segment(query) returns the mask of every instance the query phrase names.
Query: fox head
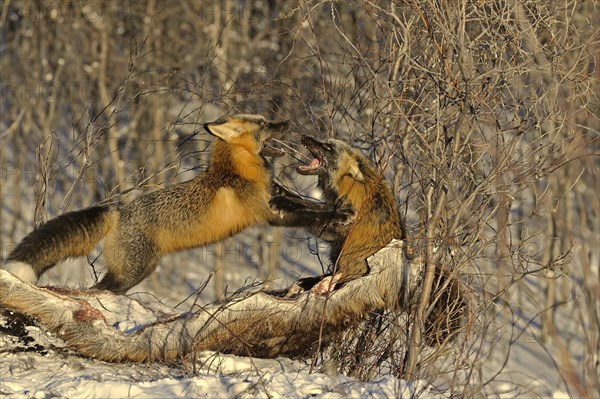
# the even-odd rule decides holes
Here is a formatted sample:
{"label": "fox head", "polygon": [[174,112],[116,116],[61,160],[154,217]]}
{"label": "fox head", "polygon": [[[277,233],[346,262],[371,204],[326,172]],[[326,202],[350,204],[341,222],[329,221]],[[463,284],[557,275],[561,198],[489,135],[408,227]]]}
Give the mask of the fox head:
{"label": "fox head", "polygon": [[314,158],[308,165],[301,165],[297,167],[297,172],[304,175],[318,175],[322,179],[328,179],[334,182],[338,181],[347,176],[357,181],[364,181],[363,169],[364,157],[359,151],[355,149],[345,142],[337,139],[331,139],[321,142],[309,136],[304,135],[301,139],[301,144],[308,150],[309,150]]}
{"label": "fox head", "polygon": [[285,132],[289,130],[289,121],[283,121],[277,122],[269,120],[262,115],[244,114],[229,116],[225,116],[214,122],[206,123],[204,127],[206,131],[232,145],[244,147],[249,153],[257,155],[259,154],[277,157],[282,156],[284,152],[269,145],[269,140],[281,138]]}
{"label": "fox head", "polygon": [[354,206],[360,206],[366,197],[366,191],[377,180],[373,178],[376,172],[362,153],[345,142],[337,139],[328,139],[324,141],[319,141],[309,136],[302,136],[301,143],[312,155],[313,159],[306,165],[297,166],[297,173],[304,175],[318,175],[318,185],[325,197],[331,200],[338,200],[344,196]]}
{"label": "fox head", "polygon": [[336,139],[328,139],[324,141],[320,141],[308,136],[302,136],[301,143],[312,154],[313,158],[308,165],[301,165],[295,170],[302,175],[315,175],[319,176],[318,185],[327,199],[335,201],[345,197],[355,208],[360,206],[367,197],[367,193],[377,180],[377,173],[371,163],[361,152],[344,141]]}

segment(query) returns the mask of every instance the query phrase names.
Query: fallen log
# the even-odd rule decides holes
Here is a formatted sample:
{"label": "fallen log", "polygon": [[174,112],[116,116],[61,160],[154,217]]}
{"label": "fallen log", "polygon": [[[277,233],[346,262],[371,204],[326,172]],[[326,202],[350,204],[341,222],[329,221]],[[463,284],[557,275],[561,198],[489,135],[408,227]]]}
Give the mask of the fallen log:
{"label": "fallen log", "polygon": [[[110,362],[142,362],[175,360],[195,352],[210,350],[244,356],[271,358],[279,356],[301,357],[310,355],[319,343],[324,344],[349,327],[364,320],[369,313],[377,310],[402,308],[417,291],[420,284],[422,265],[418,258],[410,261],[403,254],[401,241],[394,241],[368,260],[370,268],[369,274],[345,284],[326,295],[319,295],[307,290],[286,298],[282,293],[262,291],[236,295],[221,302],[208,305],[195,312],[169,314],[169,308],[151,309],[128,297],[104,291],[78,291],[37,287],[21,281],[8,272],[0,269],[0,305],[35,319],[38,325],[60,338],[69,347],[87,356]],[[146,319],[142,322],[127,322],[133,318]]]}

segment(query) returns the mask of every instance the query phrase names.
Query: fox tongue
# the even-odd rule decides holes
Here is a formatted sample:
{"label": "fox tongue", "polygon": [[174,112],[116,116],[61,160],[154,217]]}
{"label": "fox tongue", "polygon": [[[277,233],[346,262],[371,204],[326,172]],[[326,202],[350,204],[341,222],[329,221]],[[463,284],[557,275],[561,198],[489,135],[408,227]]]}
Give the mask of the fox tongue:
{"label": "fox tongue", "polygon": [[316,168],[320,166],[320,160],[316,158],[315,158],[310,162],[311,163],[307,166],[311,168]]}
{"label": "fox tongue", "polygon": [[302,165],[298,167],[299,169],[304,171],[308,171],[316,169],[320,166],[320,160],[316,158],[315,158],[307,165]]}

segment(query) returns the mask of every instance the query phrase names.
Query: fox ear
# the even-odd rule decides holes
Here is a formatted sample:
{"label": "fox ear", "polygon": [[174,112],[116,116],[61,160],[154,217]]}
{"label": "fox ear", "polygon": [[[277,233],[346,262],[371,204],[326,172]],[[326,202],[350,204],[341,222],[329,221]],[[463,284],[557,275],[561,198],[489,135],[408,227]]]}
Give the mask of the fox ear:
{"label": "fox ear", "polygon": [[348,174],[354,178],[356,180],[360,181],[364,181],[364,177],[360,169],[360,166],[358,162],[355,158],[351,157],[349,163],[349,169]]}
{"label": "fox ear", "polygon": [[203,126],[209,133],[221,138],[226,141],[230,141],[240,136],[243,132],[239,123],[227,122],[221,123],[217,121],[212,123],[207,123]]}

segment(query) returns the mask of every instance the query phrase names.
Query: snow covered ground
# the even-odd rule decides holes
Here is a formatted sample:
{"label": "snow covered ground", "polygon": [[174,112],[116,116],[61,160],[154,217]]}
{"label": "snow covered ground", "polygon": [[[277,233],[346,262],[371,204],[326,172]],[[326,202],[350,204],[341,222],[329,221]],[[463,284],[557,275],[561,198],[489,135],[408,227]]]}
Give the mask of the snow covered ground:
{"label": "snow covered ground", "polygon": [[[383,376],[367,383],[334,373],[324,373],[318,369],[312,370],[309,363],[282,358],[276,359],[260,359],[219,354],[214,352],[204,352],[197,358],[168,363],[132,364],[112,364],[84,357],[66,348],[61,339],[37,326],[27,326],[28,336],[34,340],[27,343],[10,335],[0,333],[0,394],[16,398],[44,398],[57,397],[80,398],[104,398],[139,397],[162,398],[176,397],[299,398],[315,397],[332,398],[362,397],[377,398],[402,397],[443,397],[425,381],[406,382],[391,376]],[[158,312],[173,312],[171,308],[154,303],[152,310],[122,296],[107,295],[100,300],[108,318],[108,323],[123,331],[154,321]],[[6,319],[0,316],[0,325],[6,325]],[[139,301],[144,300],[134,295]]]}
{"label": "snow covered ground", "polygon": [[426,383],[409,384],[390,376],[366,383],[353,380],[344,376],[309,372],[309,365],[285,359],[268,360],[244,358],[207,353],[198,362],[197,368],[192,374],[191,365],[139,364],[114,365],[83,358],[72,353],[51,350],[44,354],[36,353],[5,353],[7,347],[11,345],[5,338],[0,338],[1,361],[0,366],[0,395],[16,398],[45,398],[56,397],[79,398],[113,398],[132,397],[161,398],[184,397],[219,398],[233,397],[246,398],[306,398],[310,397],[335,398],[361,397],[378,398],[403,397],[437,397],[429,391]]}
{"label": "snow covered ground", "polygon": [[[156,398],[182,397],[223,398],[227,397],[250,398],[307,398],[311,397],[338,398],[444,397],[425,381],[407,382],[388,375],[366,382],[317,369],[311,370],[310,361],[295,361],[284,358],[270,360],[224,355],[211,352],[205,353],[193,363],[113,364],[86,358],[66,348],[60,339],[36,326],[27,327],[30,336],[35,338],[35,343],[25,344],[12,336],[0,334],[0,396],[15,398],[46,398],[57,397],[80,398],[119,398],[123,397]],[[130,291],[130,296],[155,308],[183,312],[192,308],[196,302],[207,303],[214,299],[214,283],[205,284],[213,263],[213,248],[202,251],[193,251],[165,258],[154,275]],[[268,281],[271,288],[283,287],[298,277],[318,273],[321,267],[315,252],[323,252],[323,246],[316,247],[313,239],[306,242],[300,240],[298,244],[275,246],[285,265]],[[224,274],[230,291],[254,281],[258,272],[253,260],[256,254],[256,246],[248,245],[256,231],[251,230],[228,242],[231,265]],[[65,262],[43,276],[41,284],[80,287],[88,286],[92,283],[90,269],[84,260]],[[140,323],[153,317],[140,308],[128,318]],[[302,231],[290,231],[285,233],[286,240],[307,237]],[[124,329],[129,321],[123,320],[118,327]],[[42,350],[31,348],[37,344],[43,346]],[[199,294],[195,289],[207,285]],[[0,324],[7,321],[0,316]]]}

